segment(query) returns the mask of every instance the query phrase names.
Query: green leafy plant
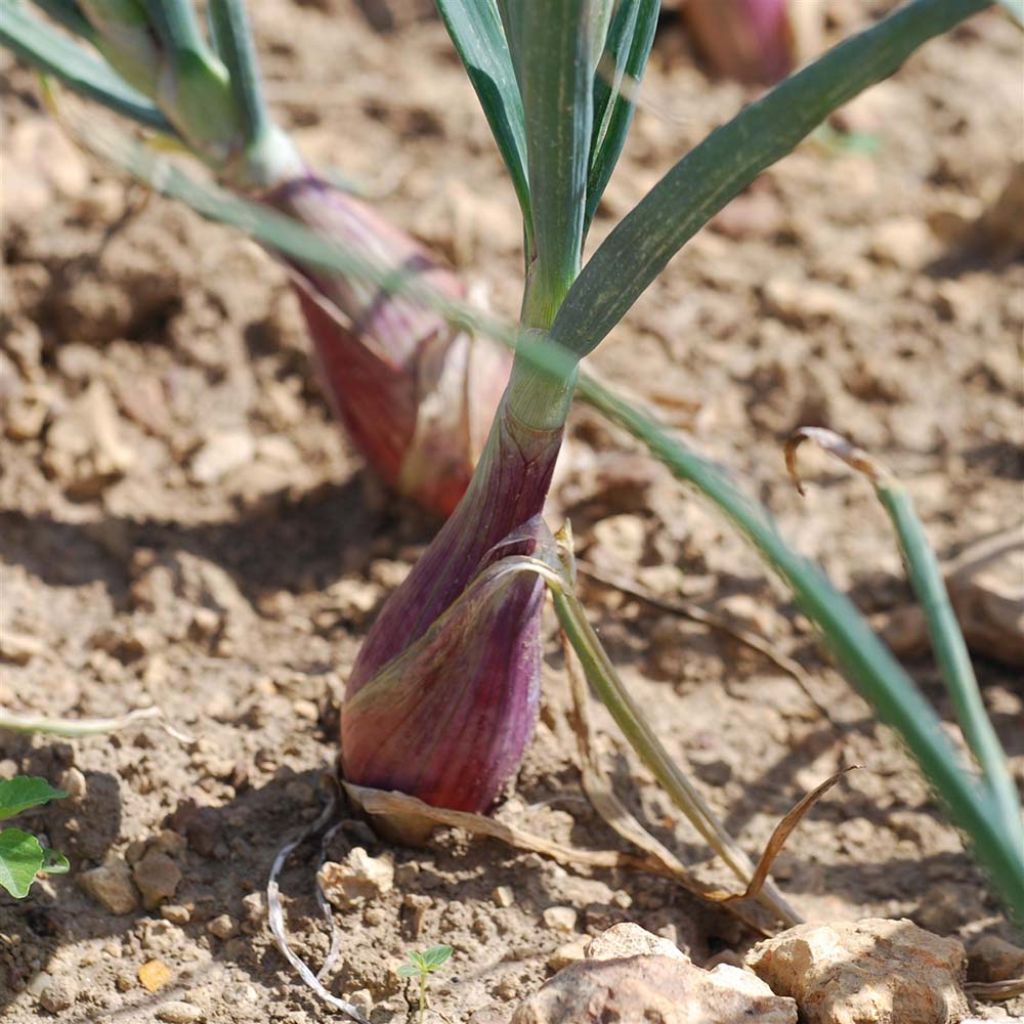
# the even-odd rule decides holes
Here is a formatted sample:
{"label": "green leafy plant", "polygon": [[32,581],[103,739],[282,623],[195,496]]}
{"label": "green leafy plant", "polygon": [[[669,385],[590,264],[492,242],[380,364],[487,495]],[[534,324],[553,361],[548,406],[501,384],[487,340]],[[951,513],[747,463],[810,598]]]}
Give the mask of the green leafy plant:
{"label": "green leafy plant", "polygon": [[[305,265],[351,275],[421,302],[456,323],[516,346],[515,366],[466,497],[372,627],[348,683],[342,711],[342,761],[346,779],[362,787],[396,789],[454,810],[487,810],[518,765],[536,719],[540,664],[539,627],[543,580],[554,588],[560,619],[593,683],[642,757],[659,765],[659,779],[682,794],[685,786],[655,746],[656,737],[611,681],[611,668],[573,602],[558,600],[572,588],[543,558],[544,540],[539,518],[573,394],[633,434],[676,475],[716,505],[789,587],[847,677],[899,734],[985,866],[1011,912],[1024,918],[1024,849],[1020,812],[998,743],[976,721],[985,709],[967,694],[963,672],[951,678],[963,697],[955,706],[982,772],[966,765],[922,693],[848,600],[780,536],[768,515],[726,475],[647,414],[581,373],[580,361],[608,334],[686,241],[764,169],[783,157],[844,102],[894,72],[919,45],[990,5],[983,0],[913,0],[766,93],[681,158],[582,264],[583,239],[627,132],[635,91],[620,84],[641,77],[659,8],[656,2],[613,3],[609,0],[439,0],[439,7],[488,117],[524,215],[525,282],[521,322],[514,328],[481,316],[424,281],[395,274],[394,267],[337,237],[317,236],[290,220],[198,183],[158,157],[97,131],[92,144],[120,165],[209,216],[234,225]],[[917,547],[907,545],[907,562],[916,573]],[[956,629],[944,615],[933,622],[942,632]],[[785,906],[770,897],[767,903],[785,920]]]}
{"label": "green leafy plant", "polygon": [[438,971],[450,958],[453,951],[451,945],[439,944],[431,947],[422,952],[412,951],[407,952],[408,961],[397,968],[398,976],[405,978],[418,978],[418,1007],[419,1019],[422,1023],[427,1007],[427,995],[430,976]]}
{"label": "green leafy plant", "polygon": [[[62,874],[69,870],[68,860],[61,854],[43,847],[36,837],[18,828],[5,828],[0,833],[0,886],[17,899],[26,897],[38,874]],[[44,778],[17,775],[14,779],[0,781],[0,822],[32,808],[43,805],[52,800],[65,798],[68,794],[51,786]]]}

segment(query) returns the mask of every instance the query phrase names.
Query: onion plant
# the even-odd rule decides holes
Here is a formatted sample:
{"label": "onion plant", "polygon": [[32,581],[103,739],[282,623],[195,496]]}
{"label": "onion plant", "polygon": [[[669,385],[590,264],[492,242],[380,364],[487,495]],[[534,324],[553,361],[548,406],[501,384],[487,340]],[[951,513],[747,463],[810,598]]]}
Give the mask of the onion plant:
{"label": "onion plant", "polygon": [[609,679],[610,666],[572,594],[572,580],[544,565],[545,537],[540,518],[573,393],[636,436],[678,476],[718,507],[789,586],[845,674],[899,734],[985,866],[1011,911],[1024,919],[1024,836],[1018,796],[957,642],[947,640],[956,623],[935,602],[935,576],[922,561],[921,535],[897,489],[879,490],[894,516],[915,583],[923,593],[974,766],[967,767],[918,688],[845,597],[779,536],[769,517],[726,476],[646,414],[580,372],[580,361],[609,333],[683,245],[764,169],[787,154],[841,104],[894,72],[918,46],[989,6],[988,0],[913,0],[772,89],[680,159],[582,264],[584,238],[627,131],[635,89],[621,84],[641,78],[653,36],[658,0],[438,0],[438,6],[484,108],[522,209],[525,241],[524,294],[520,324],[512,328],[475,313],[424,281],[402,277],[344,240],[320,237],[289,220],[196,182],[159,158],[111,138],[93,139],[97,149],[164,192],[187,202],[205,215],[240,227],[293,260],[381,285],[516,347],[514,366],[477,469],[462,502],[373,624],[350,676],[342,707],[342,765],[346,779],[360,787],[401,790],[434,805],[460,810],[487,810],[518,767],[537,715],[540,665],[539,620],[544,579],[551,585],[560,620],[598,692],[643,755],[656,740]]}
{"label": "onion plant", "polygon": [[[19,0],[1,0],[0,40],[37,66],[158,136],[170,139],[208,167],[227,186],[293,218],[312,229],[384,261],[396,274],[416,276],[453,298],[463,297],[464,288],[453,272],[414,241],[312,167],[274,121],[265,103],[245,6],[242,0],[212,0],[207,6],[208,31],[203,32],[191,0],[35,0],[67,33],[32,15]],[[508,376],[510,361],[505,349],[475,344],[471,335],[455,330],[431,308],[393,295],[382,301],[379,288],[291,259],[292,280],[333,410],[371,466],[387,483],[435,513],[447,516],[463,494]]]}

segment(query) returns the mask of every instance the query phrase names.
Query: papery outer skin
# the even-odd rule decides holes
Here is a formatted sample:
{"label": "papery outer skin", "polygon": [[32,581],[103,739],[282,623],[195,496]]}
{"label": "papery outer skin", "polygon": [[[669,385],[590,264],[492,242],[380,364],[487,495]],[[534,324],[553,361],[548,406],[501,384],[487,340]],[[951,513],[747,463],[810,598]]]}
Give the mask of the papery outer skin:
{"label": "papery outer skin", "polygon": [[683,11],[691,31],[717,72],[742,81],[770,84],[786,76],[795,64],[795,41],[789,10],[794,0],[686,0]]}
{"label": "papery outer skin", "polygon": [[[509,375],[511,355],[500,346],[472,338],[449,325],[442,315],[426,306],[359,280],[292,265],[297,277],[294,286],[311,336],[324,383],[334,411],[361,452],[386,483],[436,514],[450,515],[466,488]],[[418,278],[449,298],[462,299],[465,291],[456,276],[412,240],[354,198],[309,173],[289,180],[261,197],[262,202],[371,259]]]}
{"label": "papery outer skin", "polygon": [[363,786],[405,792],[431,804],[457,810],[483,812],[491,806],[520,763],[533,732],[539,708],[541,649],[539,629],[545,586],[537,576],[522,574],[472,585],[445,618],[400,657],[388,663],[343,709],[342,753],[345,779]]}
{"label": "papery outer skin", "polygon": [[540,616],[544,583],[533,577],[515,578],[478,624],[455,625],[410,664],[395,660],[420,639],[488,564],[506,555],[523,553],[524,542],[492,549],[542,511],[560,445],[562,430],[534,431],[515,421],[503,402],[477,472],[463,501],[378,616],[359,653],[347,686],[341,717],[342,768],[347,781],[376,788],[397,789],[436,805],[459,810],[486,811],[518,766],[536,721],[540,668]]}

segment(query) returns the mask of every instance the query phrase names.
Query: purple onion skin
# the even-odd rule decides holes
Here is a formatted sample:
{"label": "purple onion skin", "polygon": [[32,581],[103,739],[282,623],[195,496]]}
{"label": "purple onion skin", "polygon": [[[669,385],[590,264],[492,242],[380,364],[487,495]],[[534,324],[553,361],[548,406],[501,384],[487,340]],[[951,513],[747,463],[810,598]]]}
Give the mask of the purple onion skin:
{"label": "purple onion skin", "polygon": [[[333,411],[370,465],[387,484],[442,517],[451,514],[467,488],[486,433],[508,379],[512,356],[498,345],[479,346],[476,358],[466,359],[464,349],[468,340],[432,309],[361,280],[291,264],[298,277],[294,284]],[[349,249],[421,280],[449,298],[464,299],[464,288],[455,274],[409,237],[351,196],[307,171],[262,195],[260,201]],[[445,419],[425,422],[421,414],[433,395],[433,406],[448,409]],[[456,374],[442,372],[446,358],[460,366]],[[435,391],[444,388],[440,402]]]}
{"label": "purple onion skin", "polygon": [[768,84],[781,80],[793,69],[795,61],[795,45],[789,10],[792,0],[687,0],[683,10],[691,32],[717,72],[741,81]]}
{"label": "purple onion skin", "polygon": [[[562,430],[535,431],[517,422],[502,403],[479,469],[463,501],[378,617],[360,651],[347,686],[341,717],[342,770],[347,781],[358,785],[399,790],[439,807],[479,812],[487,811],[520,763],[536,723],[540,672],[540,620],[544,583],[525,574],[496,583],[479,593],[477,575],[504,555],[529,553],[529,540],[494,548],[542,511],[561,441]],[[466,596],[441,623],[436,622],[465,591]]]}
{"label": "purple onion skin", "polygon": [[405,792],[435,806],[482,813],[492,805],[520,763],[533,732],[538,712],[541,647],[539,631],[545,584],[534,575],[517,574],[494,580],[485,577],[473,583],[442,620],[344,703],[342,741],[344,778],[363,786]]}

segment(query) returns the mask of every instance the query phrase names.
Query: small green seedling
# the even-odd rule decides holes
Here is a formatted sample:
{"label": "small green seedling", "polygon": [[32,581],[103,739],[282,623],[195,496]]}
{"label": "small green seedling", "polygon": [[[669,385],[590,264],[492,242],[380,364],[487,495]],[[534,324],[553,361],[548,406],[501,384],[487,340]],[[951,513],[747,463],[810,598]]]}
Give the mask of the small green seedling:
{"label": "small green seedling", "polygon": [[419,978],[419,1022],[423,1021],[427,1003],[427,989],[429,982],[429,976],[437,971],[451,956],[453,951],[451,946],[441,944],[429,948],[423,952],[411,951],[407,954],[409,962],[403,964],[397,969],[397,973],[404,978]]}
{"label": "small green seedling", "polygon": [[[17,899],[25,897],[38,873],[61,874],[69,870],[68,860],[61,854],[43,847],[36,837],[17,828],[8,828],[0,831],[0,886]],[[52,800],[65,798],[67,794],[38,777],[18,776],[10,780],[0,781],[0,822],[34,807],[42,805]]]}

